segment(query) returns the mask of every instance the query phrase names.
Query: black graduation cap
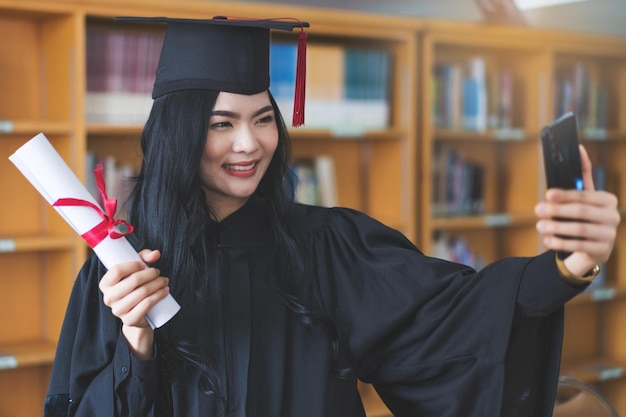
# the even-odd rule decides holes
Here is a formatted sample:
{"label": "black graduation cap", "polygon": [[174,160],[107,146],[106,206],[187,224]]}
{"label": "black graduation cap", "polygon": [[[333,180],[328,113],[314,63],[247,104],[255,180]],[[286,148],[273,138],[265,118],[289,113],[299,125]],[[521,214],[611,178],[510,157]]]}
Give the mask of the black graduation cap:
{"label": "black graduation cap", "polygon": [[217,16],[212,19],[188,19],[157,17],[117,17],[114,21],[129,21],[167,24],[164,41],[158,66],[152,95],[153,99],[170,92],[192,89],[204,89],[243,94],[256,94],[269,88],[270,33],[272,29],[291,31],[295,28],[300,28],[296,80],[296,94],[294,101],[293,127],[304,124],[304,103],[306,35],[303,29],[310,24],[293,19],[248,19]]}

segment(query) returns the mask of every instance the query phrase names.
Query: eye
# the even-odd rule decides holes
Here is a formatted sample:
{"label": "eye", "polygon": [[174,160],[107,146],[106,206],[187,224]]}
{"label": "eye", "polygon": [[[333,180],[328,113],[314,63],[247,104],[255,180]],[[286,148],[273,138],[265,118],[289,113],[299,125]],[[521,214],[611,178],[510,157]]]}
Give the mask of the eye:
{"label": "eye", "polygon": [[261,118],[257,121],[257,124],[265,125],[273,123],[274,119],[274,115],[273,117],[272,113]]}
{"label": "eye", "polygon": [[226,121],[219,121],[221,122],[217,122],[210,124],[210,129],[216,130],[220,130],[225,129],[229,127],[232,127],[232,124],[230,122]]}

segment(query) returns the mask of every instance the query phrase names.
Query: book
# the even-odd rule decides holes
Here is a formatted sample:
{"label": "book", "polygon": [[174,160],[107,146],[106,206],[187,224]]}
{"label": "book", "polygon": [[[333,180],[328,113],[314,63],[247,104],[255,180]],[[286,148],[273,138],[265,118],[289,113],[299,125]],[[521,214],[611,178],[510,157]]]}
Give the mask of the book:
{"label": "book", "polygon": [[485,209],[484,204],[484,166],[480,163],[469,160],[452,147],[448,146],[437,146],[434,153],[432,196],[432,213],[434,217],[469,215],[476,215],[484,213]]}
{"label": "book", "polygon": [[463,68],[459,65],[455,63],[443,63],[435,66],[434,75],[436,86],[435,94],[436,96],[435,102],[436,107],[434,111],[436,120],[434,124],[438,127],[452,129],[461,128],[462,122],[462,100]]}
{"label": "book", "polygon": [[306,102],[305,113],[306,127],[313,128],[332,128],[343,123],[342,111],[344,103],[344,74],[345,70],[344,47],[336,44],[318,43],[313,43],[307,46],[307,57]]}
{"label": "book", "polygon": [[487,126],[487,103],[486,80],[486,68],[484,59],[481,57],[475,57],[468,62],[468,74],[463,83],[463,129],[482,132],[486,130]]}
{"label": "book", "polygon": [[334,162],[333,157],[326,155],[320,155],[312,158],[295,160],[291,167],[292,171],[295,175],[297,179],[295,194],[296,201],[305,204],[316,205],[328,207],[333,207],[338,205],[338,198]]}
{"label": "book", "polygon": [[[305,128],[314,128],[329,129],[339,134],[346,132],[360,133],[366,130],[383,129],[388,127],[390,118],[390,89],[392,65],[391,52],[382,48],[345,46],[336,44],[310,42],[307,46]],[[277,41],[272,41],[270,48],[270,89],[282,113],[292,111],[297,51],[297,44]]]}
{"label": "book", "polygon": [[431,256],[441,259],[447,260],[469,266],[477,270],[482,269],[485,265],[485,259],[479,254],[478,254],[471,248],[466,239],[462,237],[451,236],[443,232],[437,232],[433,237],[432,248],[433,248]]}
{"label": "book", "polygon": [[345,96],[344,110],[342,114],[344,124],[357,126],[366,129],[380,129],[388,126],[390,114],[389,98],[391,66],[390,52],[380,49],[346,47],[344,56],[345,60],[344,88]]}
{"label": "book", "polygon": [[513,127],[514,81],[514,77],[512,71],[508,69],[503,69],[487,74],[488,86],[488,107],[489,111],[488,120],[488,127],[491,129],[509,129]]}
{"label": "book", "polygon": [[603,84],[603,76],[598,67],[591,67],[582,62],[577,62],[558,69],[555,74],[554,108],[555,118],[570,111],[576,114],[580,130],[590,136],[602,138],[607,125],[607,93],[606,88]]}
{"label": "book", "polygon": [[295,90],[297,59],[297,44],[292,42],[280,42],[274,41],[270,43],[270,90],[282,114],[289,114],[293,106]]}
{"label": "book", "polygon": [[151,94],[163,40],[163,33],[159,31],[89,25],[86,32],[87,54],[86,58],[87,76],[87,90],[85,98],[85,109],[87,120],[91,122],[129,124],[145,122],[152,106]]}

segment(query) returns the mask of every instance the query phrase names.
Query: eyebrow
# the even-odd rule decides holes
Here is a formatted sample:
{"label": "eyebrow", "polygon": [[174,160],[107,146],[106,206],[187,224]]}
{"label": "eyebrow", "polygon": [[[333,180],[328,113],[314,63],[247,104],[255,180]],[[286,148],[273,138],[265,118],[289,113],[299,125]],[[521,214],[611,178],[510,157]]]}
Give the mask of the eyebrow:
{"label": "eyebrow", "polygon": [[[211,112],[211,116],[222,116],[236,119],[240,119],[240,114],[235,112],[223,110],[215,110]],[[273,106],[269,105],[262,108],[255,112],[252,116],[253,118],[258,116],[264,113],[269,111],[273,111]]]}

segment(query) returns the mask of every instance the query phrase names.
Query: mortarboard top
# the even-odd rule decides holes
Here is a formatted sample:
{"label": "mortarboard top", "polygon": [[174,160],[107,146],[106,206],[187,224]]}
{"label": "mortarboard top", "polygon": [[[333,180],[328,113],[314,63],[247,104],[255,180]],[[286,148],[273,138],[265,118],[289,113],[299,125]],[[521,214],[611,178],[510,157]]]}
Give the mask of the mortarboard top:
{"label": "mortarboard top", "polygon": [[153,99],[170,92],[192,89],[203,89],[243,94],[253,94],[268,90],[270,83],[269,70],[270,48],[270,29],[291,31],[295,28],[300,28],[298,62],[296,81],[296,96],[294,102],[294,116],[293,125],[298,126],[304,123],[304,61],[306,33],[302,30],[310,24],[293,19],[248,19],[217,16],[212,19],[188,19],[157,17],[116,17],[115,22],[130,22],[167,23],[166,31],[152,94]]}

